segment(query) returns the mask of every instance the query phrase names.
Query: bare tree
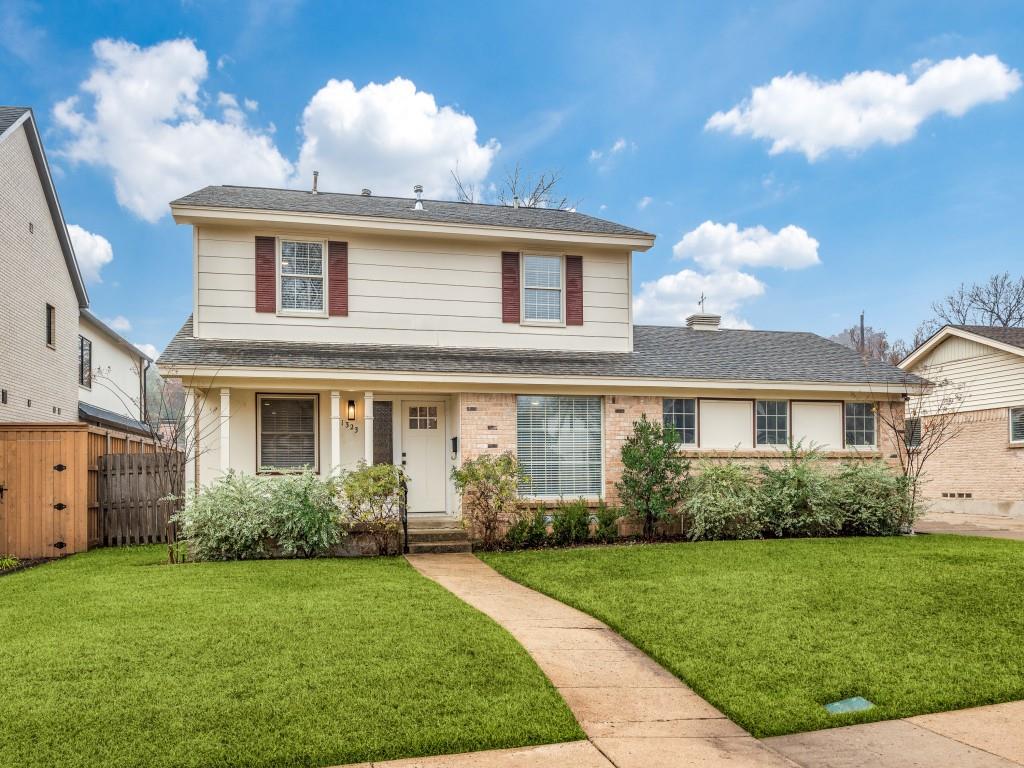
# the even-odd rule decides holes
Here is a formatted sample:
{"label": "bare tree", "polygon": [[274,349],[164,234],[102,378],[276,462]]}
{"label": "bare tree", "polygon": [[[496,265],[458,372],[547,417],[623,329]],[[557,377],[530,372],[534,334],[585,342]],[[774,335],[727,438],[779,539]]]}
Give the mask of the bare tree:
{"label": "bare tree", "polygon": [[890,343],[885,331],[876,329],[870,326],[864,326],[862,340],[860,325],[854,325],[830,337],[830,340],[848,347],[861,353],[865,358],[879,360],[895,365],[910,353],[906,343],[900,340]]}
{"label": "bare tree", "polygon": [[981,325],[1005,327],[1024,327],[1024,275],[1014,278],[1007,272],[990,276],[986,281],[969,285],[962,284],[950,294],[931,306],[933,316],[920,325],[915,338],[915,344],[922,342],[944,325]]}
{"label": "bare tree", "polygon": [[[517,162],[512,170],[507,171],[497,194],[498,203],[505,206],[529,208],[548,208],[558,210],[570,210],[577,206],[560,193],[558,188],[563,180],[562,172],[557,170],[542,172],[538,176],[524,171]],[[450,171],[455,184],[457,198],[460,202],[473,203],[478,202],[478,192],[475,185],[462,180],[457,167]]]}

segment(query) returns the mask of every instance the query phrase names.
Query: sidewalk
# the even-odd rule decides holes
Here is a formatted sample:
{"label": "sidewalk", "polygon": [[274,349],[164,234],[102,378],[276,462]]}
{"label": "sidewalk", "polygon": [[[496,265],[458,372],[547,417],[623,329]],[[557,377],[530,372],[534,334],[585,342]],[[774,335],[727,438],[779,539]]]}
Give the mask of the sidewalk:
{"label": "sidewalk", "polygon": [[915,530],[921,533],[940,533],[1024,540],[1024,518],[999,515],[985,515],[969,513],[928,512],[915,525]]}

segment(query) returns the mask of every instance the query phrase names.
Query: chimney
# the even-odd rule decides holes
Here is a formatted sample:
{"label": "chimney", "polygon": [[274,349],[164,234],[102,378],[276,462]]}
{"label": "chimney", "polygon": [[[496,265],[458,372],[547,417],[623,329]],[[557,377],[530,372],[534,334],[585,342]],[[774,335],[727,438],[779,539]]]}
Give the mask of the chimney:
{"label": "chimney", "polygon": [[516,194],[513,198],[513,207],[517,209],[520,207],[520,200],[518,195]]}
{"label": "chimney", "polygon": [[686,324],[688,328],[697,331],[718,331],[721,319],[721,315],[702,313],[696,313],[686,317]]}
{"label": "chimney", "polygon": [[313,174],[312,194],[318,194],[318,179],[319,171],[314,169]]}
{"label": "chimney", "polygon": [[371,190],[368,188],[363,188],[361,191],[361,195],[364,196],[371,196],[372,194]]}
{"label": "chimney", "polygon": [[416,202],[414,206],[414,210],[422,210],[424,209],[422,201],[423,188],[421,184],[415,185],[413,190],[416,196]]}

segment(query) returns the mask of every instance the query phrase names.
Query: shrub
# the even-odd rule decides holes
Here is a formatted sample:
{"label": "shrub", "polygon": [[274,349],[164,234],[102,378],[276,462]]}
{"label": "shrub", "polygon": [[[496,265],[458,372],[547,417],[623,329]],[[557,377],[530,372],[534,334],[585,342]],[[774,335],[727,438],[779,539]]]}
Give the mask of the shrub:
{"label": "shrub", "polygon": [[732,461],[715,462],[707,460],[701,462],[699,474],[690,480],[685,508],[684,533],[690,540],[731,539],[758,538],[761,534],[761,524],[758,511],[758,492],[754,477],[747,467]]}
{"label": "shrub", "polygon": [[610,507],[604,501],[600,501],[596,514],[596,524],[594,534],[595,540],[602,543],[609,543],[615,541],[618,537],[618,521],[621,515],[621,510],[616,507]]}
{"label": "shrub", "polygon": [[813,450],[803,451],[797,446],[790,450],[785,464],[778,470],[764,464],[760,470],[761,479],[758,489],[758,498],[761,522],[766,533],[779,537],[831,536],[839,533],[843,523],[842,516],[830,502],[831,491],[836,481],[821,468],[820,454]]}
{"label": "shrub", "polygon": [[633,426],[633,432],[621,448],[623,469],[620,481],[616,485],[625,513],[642,522],[644,539],[654,539],[657,523],[669,518],[675,513],[683,495],[689,463],[679,455],[675,431],[672,427],[664,428],[660,422],[649,421],[644,414]]}
{"label": "shrub", "polygon": [[552,526],[552,538],[557,546],[572,546],[585,543],[589,537],[591,517],[589,507],[585,499],[580,499],[572,502],[560,502],[553,515]]}
{"label": "shrub", "polygon": [[834,478],[830,501],[839,516],[843,518],[843,533],[847,535],[862,535],[875,536],[896,535],[908,531],[919,514],[919,509],[915,506],[911,487],[912,479],[894,471],[883,462],[878,460],[867,462],[848,462]]}
{"label": "shrub", "polygon": [[0,571],[13,569],[18,567],[20,564],[20,559],[13,555],[0,554]]}
{"label": "shrub", "polygon": [[228,560],[264,557],[269,554],[271,533],[270,494],[265,478],[230,472],[197,492],[190,490],[183,509],[172,517],[179,527],[180,536],[188,541],[190,557],[197,560]]}
{"label": "shrub", "polygon": [[497,544],[502,524],[517,517],[518,508],[518,485],[524,479],[515,456],[509,451],[496,456],[486,454],[464,462],[461,466],[452,468],[451,475],[457,490],[463,497],[462,507],[464,520],[468,523],[473,536],[478,539],[484,549],[493,549]]}
{"label": "shrub", "polygon": [[405,474],[401,468],[387,464],[368,465],[361,461],[357,468],[344,474],[340,483],[343,497],[342,518],[349,530],[356,528],[372,537],[376,543],[378,554],[389,555],[392,541],[396,539],[401,520],[401,508],[405,500]]}
{"label": "shrub", "polygon": [[546,511],[542,508],[536,508],[525,512],[519,516],[513,524],[507,530],[504,541],[506,547],[512,549],[537,548],[545,546],[549,541],[547,517]]}
{"label": "shrub", "polygon": [[290,556],[311,557],[324,554],[340,541],[343,532],[340,526],[339,488],[336,480],[332,478],[322,479],[311,471],[305,471],[300,474],[276,478],[270,483],[271,535],[284,554]]}

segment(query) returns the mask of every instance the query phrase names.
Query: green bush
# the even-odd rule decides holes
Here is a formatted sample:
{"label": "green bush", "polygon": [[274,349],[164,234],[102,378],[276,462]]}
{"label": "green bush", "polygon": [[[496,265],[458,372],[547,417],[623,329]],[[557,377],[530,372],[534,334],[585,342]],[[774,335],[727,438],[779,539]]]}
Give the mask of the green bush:
{"label": "green bush", "polygon": [[798,446],[791,449],[783,466],[777,469],[765,465],[760,468],[760,482],[758,488],[758,502],[764,534],[779,537],[816,537],[836,535],[842,530],[843,516],[830,501],[835,480],[821,468],[820,454],[813,450],[803,451]]}
{"label": "green bush", "polygon": [[305,471],[300,474],[286,476],[274,479],[270,484],[270,534],[284,555],[310,557],[325,554],[340,541],[344,531],[340,526],[339,487],[335,479],[329,478],[322,480],[313,472]]}
{"label": "green bush", "polygon": [[601,500],[595,514],[596,520],[594,535],[595,540],[602,543],[610,543],[618,539],[618,521],[621,516],[621,510],[616,507],[611,507]]}
{"label": "green bush", "polygon": [[518,485],[524,479],[515,456],[511,451],[495,456],[485,454],[465,462],[459,467],[452,467],[451,476],[457,491],[462,497],[462,507],[463,517],[473,537],[479,540],[482,547],[488,550],[496,547],[503,523],[515,519],[518,513]]}
{"label": "green bush", "polygon": [[13,555],[0,554],[0,571],[16,568],[20,565],[20,559]]}
{"label": "green bush", "polygon": [[585,543],[589,537],[591,516],[588,504],[584,498],[569,502],[561,501],[553,514],[552,527],[552,538],[557,546],[573,546]]}
{"label": "green bush", "polygon": [[541,548],[549,543],[547,516],[546,511],[542,508],[536,508],[519,515],[515,522],[508,528],[503,543],[506,548],[511,549]]}
{"label": "green bush", "polygon": [[388,464],[368,465],[361,461],[356,470],[345,472],[340,483],[343,497],[342,518],[348,530],[356,529],[371,536],[377,545],[378,554],[385,555],[390,553],[392,542],[396,541],[401,521],[401,508],[405,498],[405,474],[401,468]]}
{"label": "green bush", "polygon": [[679,455],[675,430],[671,427],[665,428],[660,421],[650,421],[643,414],[640,420],[634,423],[633,432],[625,442],[621,450],[623,469],[620,481],[615,484],[625,513],[641,522],[644,539],[654,539],[657,524],[675,514],[683,497],[686,477],[690,464]]}
{"label": "green bush", "polygon": [[232,560],[265,557],[270,553],[272,520],[270,506],[271,493],[265,478],[231,472],[197,492],[189,492],[183,509],[172,518],[179,527],[179,536],[189,541],[189,557],[198,560]]}
{"label": "green bush", "polygon": [[843,518],[842,532],[847,535],[886,536],[900,534],[909,530],[919,513],[913,502],[911,479],[894,471],[883,462],[878,460],[867,462],[848,462],[833,479],[831,501],[836,514]]}
{"label": "green bush", "polygon": [[757,538],[761,536],[762,527],[758,507],[758,491],[755,478],[748,468],[734,461],[719,462],[705,460],[700,463],[699,473],[689,481],[683,526],[684,534],[692,540],[737,539]]}

